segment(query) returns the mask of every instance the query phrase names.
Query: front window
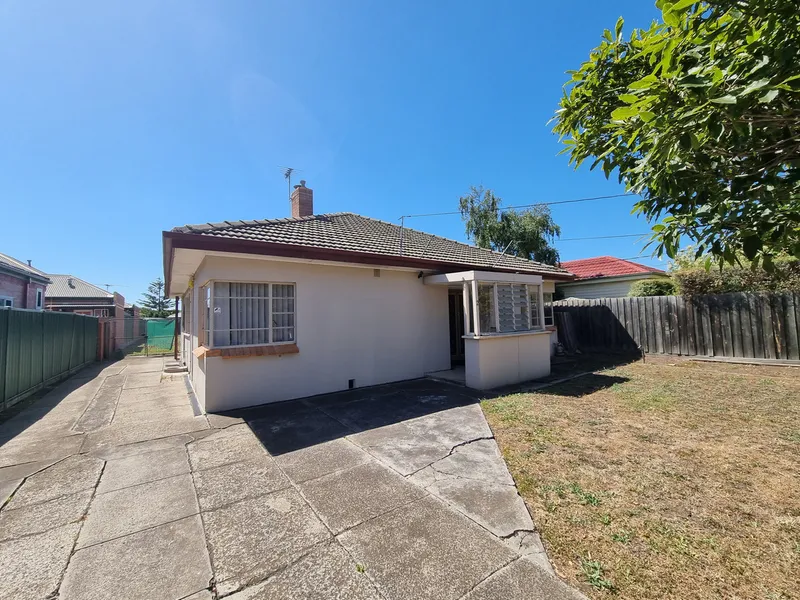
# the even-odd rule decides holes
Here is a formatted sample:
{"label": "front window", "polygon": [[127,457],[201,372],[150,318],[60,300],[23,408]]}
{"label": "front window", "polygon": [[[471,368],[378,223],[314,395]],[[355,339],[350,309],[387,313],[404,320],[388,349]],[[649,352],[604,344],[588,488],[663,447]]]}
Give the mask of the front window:
{"label": "front window", "polygon": [[0,307],[14,308],[13,307],[13,298],[5,296],[0,296]]}
{"label": "front window", "polygon": [[37,290],[36,301],[36,307],[39,311],[40,310],[42,309],[43,301],[43,291],[40,289]]}
{"label": "front window", "polygon": [[210,339],[212,347],[256,345],[290,343],[295,342],[295,285],[290,283],[256,283],[212,282],[204,288],[207,316],[207,332],[206,341]]}
{"label": "front window", "polygon": [[521,332],[540,328],[538,312],[538,300],[539,288],[535,285],[504,283],[478,285],[478,308],[480,316],[480,334]]}

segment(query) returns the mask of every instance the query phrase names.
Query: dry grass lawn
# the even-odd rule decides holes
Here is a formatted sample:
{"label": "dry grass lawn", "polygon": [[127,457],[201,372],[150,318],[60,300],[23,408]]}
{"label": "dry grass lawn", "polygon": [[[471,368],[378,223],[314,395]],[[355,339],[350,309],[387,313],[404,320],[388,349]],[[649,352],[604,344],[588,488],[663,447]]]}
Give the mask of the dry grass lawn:
{"label": "dry grass lawn", "polygon": [[486,401],[482,405],[509,467],[541,533],[557,573],[592,598],[736,598],[781,599],[800,598],[800,369],[689,362],[672,363],[663,360],[634,363],[588,376],[535,393],[512,395]]}

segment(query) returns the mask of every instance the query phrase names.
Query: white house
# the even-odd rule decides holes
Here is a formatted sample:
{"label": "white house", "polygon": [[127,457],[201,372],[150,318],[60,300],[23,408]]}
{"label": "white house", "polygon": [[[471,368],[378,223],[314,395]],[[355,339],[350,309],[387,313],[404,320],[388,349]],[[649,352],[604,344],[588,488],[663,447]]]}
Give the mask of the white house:
{"label": "white house", "polygon": [[292,219],[240,221],[179,227],[163,234],[164,268],[168,294],[182,300],[182,355],[198,400],[208,413],[414,378],[455,369],[469,387],[483,389],[544,376],[550,372],[550,339],[553,332],[551,308],[545,306],[554,291],[554,282],[573,278],[566,270],[483,249],[351,213],[313,215],[313,192],[303,182],[292,191]]}
{"label": "white house", "polygon": [[668,277],[665,271],[627,260],[609,256],[598,257],[562,262],[560,266],[575,275],[575,280],[568,282],[559,283],[557,287],[563,294],[565,298],[581,298],[586,299],[626,297],[634,283],[642,280]]}

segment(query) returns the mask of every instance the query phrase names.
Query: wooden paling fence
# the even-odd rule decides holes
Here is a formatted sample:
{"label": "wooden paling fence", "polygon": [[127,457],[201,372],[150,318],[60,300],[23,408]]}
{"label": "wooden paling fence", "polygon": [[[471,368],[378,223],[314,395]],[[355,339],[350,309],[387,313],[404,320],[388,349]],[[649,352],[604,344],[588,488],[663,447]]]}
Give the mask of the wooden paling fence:
{"label": "wooden paling fence", "polygon": [[561,341],[570,349],[574,346],[583,351],[638,351],[663,354],[800,360],[800,293],[753,294],[748,292],[730,294],[695,296],[690,299],[677,296],[597,299],[593,300],[571,299],[554,302],[554,313]]}

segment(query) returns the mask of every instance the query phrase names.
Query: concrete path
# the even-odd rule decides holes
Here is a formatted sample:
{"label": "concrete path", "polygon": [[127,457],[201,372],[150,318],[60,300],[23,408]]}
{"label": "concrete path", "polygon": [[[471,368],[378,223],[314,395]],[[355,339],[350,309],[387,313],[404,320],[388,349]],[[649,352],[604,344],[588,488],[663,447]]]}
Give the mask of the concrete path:
{"label": "concrete path", "polygon": [[464,388],[423,380],[244,410],[230,415],[196,416],[183,377],[162,375],[162,359],[130,358],[117,363],[85,370],[0,426],[0,598],[203,600],[226,597],[236,600],[286,599],[483,600],[577,599],[583,597],[554,577],[525,507],[504,464],[475,398]]}

